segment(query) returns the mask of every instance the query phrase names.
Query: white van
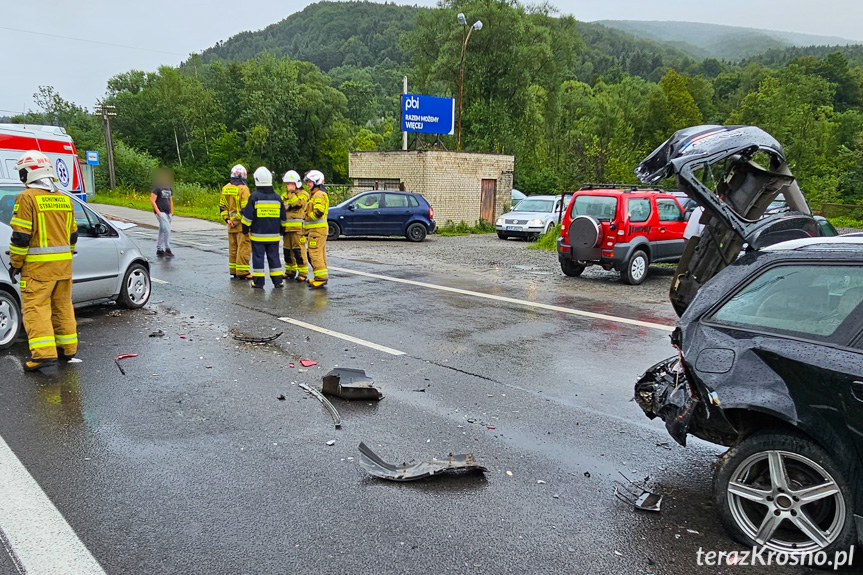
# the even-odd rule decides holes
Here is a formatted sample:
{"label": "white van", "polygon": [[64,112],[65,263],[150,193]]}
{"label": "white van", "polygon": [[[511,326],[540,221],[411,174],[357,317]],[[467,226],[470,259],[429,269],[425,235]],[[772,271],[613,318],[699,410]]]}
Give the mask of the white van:
{"label": "white van", "polygon": [[86,197],[81,168],[73,140],[62,127],[24,124],[0,124],[0,183],[21,183],[15,166],[20,156],[28,150],[39,150],[50,158],[53,164],[58,187],[84,201]]}

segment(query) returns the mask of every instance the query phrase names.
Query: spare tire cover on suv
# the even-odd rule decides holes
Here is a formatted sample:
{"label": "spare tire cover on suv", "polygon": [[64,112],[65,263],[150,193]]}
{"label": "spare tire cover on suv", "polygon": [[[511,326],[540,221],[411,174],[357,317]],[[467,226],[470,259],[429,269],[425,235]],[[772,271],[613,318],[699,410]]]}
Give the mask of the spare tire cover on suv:
{"label": "spare tire cover on suv", "polygon": [[583,215],[577,217],[571,222],[569,232],[570,242],[573,248],[592,248],[596,247],[600,244],[602,232],[602,228],[600,222],[592,216]]}

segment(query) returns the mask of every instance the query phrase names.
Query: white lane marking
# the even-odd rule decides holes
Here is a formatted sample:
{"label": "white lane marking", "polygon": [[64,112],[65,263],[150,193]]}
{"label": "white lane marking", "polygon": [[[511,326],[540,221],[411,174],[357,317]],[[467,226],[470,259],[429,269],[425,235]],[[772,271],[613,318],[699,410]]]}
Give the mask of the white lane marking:
{"label": "white lane marking", "polygon": [[50,575],[62,573],[68,575],[105,575],[105,571],[77,536],[57,509],[4,440],[0,437],[0,485],[3,493],[0,499],[0,526],[8,543],[27,575]]}
{"label": "white lane marking", "polygon": [[278,320],[297,326],[337,338],[351,342],[396,356],[405,355],[405,352],[401,351],[348,335],[337,332],[287,317],[282,317]]}
{"label": "white lane marking", "polygon": [[350,274],[399,283],[443,291],[530,307],[585,317],[600,320],[670,332],[674,330],[673,326],[598,313],[517,299],[434,284],[376,274],[329,266],[329,269]]}
{"label": "white lane marking", "polygon": [[151,277],[151,282],[159,284],[169,285],[171,283],[170,282],[163,280],[157,278]]}
{"label": "white lane marking", "polygon": [[[171,238],[171,242],[180,245],[190,245],[204,247],[213,247],[212,244],[205,244],[191,241],[191,240]],[[141,232],[133,232],[139,235],[145,237],[149,239],[157,239],[157,235]]]}

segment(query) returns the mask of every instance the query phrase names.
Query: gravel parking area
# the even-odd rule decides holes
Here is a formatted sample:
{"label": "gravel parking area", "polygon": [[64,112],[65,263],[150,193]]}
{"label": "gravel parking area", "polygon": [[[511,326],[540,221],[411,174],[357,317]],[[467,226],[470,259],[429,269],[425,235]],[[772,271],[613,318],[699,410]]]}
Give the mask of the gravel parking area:
{"label": "gravel parking area", "polygon": [[668,301],[668,292],[674,267],[666,264],[651,266],[647,280],[641,286],[631,286],[620,283],[618,272],[604,270],[597,266],[590,266],[580,278],[569,278],[563,274],[558,263],[556,253],[527,248],[530,243],[518,240],[500,240],[494,233],[449,237],[432,235],[419,245],[400,238],[383,238],[343,239],[328,242],[328,255],[374,264],[405,266],[415,266],[431,271],[445,272],[460,279],[480,278],[502,284],[526,284],[561,295],[574,303],[581,297],[587,299],[630,304],[642,308],[654,317],[672,320],[677,319]]}

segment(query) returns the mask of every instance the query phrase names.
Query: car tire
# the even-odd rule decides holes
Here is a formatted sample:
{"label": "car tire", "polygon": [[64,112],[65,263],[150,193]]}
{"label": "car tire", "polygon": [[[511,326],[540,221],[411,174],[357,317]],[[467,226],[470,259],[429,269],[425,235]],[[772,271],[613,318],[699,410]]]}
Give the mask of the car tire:
{"label": "car tire", "polygon": [[406,232],[406,238],[413,242],[422,242],[425,238],[427,234],[427,228],[422,223],[416,222],[407,227]]}
{"label": "car tire", "polygon": [[137,309],[143,307],[149,301],[152,285],[149,271],[145,266],[139,263],[133,263],[126,271],[121,288],[120,294],[117,299],[117,303],[122,307],[129,309]]}
{"label": "car tire", "polygon": [[643,283],[647,276],[649,264],[649,258],[646,252],[639,249],[634,252],[626,263],[624,268],[621,272],[621,279],[625,284],[632,285],[639,285]]}
{"label": "car tire", "polygon": [[339,239],[341,232],[340,226],[334,222],[328,222],[328,229],[327,240],[331,241]]}
{"label": "car tire", "polygon": [[[731,537],[742,544],[798,554],[824,551],[831,557],[837,551],[847,550],[856,540],[852,492],[843,474],[825,451],[809,438],[790,432],[771,430],[752,435],[728,451],[720,460],[714,476],[713,498],[721,523]],[[802,505],[798,496],[802,490],[821,485],[821,497]],[[814,524],[824,538],[819,542],[796,526],[798,521],[808,528]],[[765,520],[773,517],[774,532],[763,543],[759,542],[759,530],[771,526]],[[776,469],[781,469],[783,473],[774,475]]]}
{"label": "car tire", "polygon": [[585,269],[586,265],[576,261],[565,259],[567,260],[560,260],[560,264],[562,271],[566,276],[571,277],[577,277],[581,275]]}
{"label": "car tire", "polygon": [[0,289],[0,350],[6,349],[12,346],[19,336],[22,326],[22,317],[20,304],[14,294],[4,289]]}
{"label": "car tire", "polygon": [[498,238],[502,240],[508,240],[509,238],[509,236],[499,231],[497,233]]}

